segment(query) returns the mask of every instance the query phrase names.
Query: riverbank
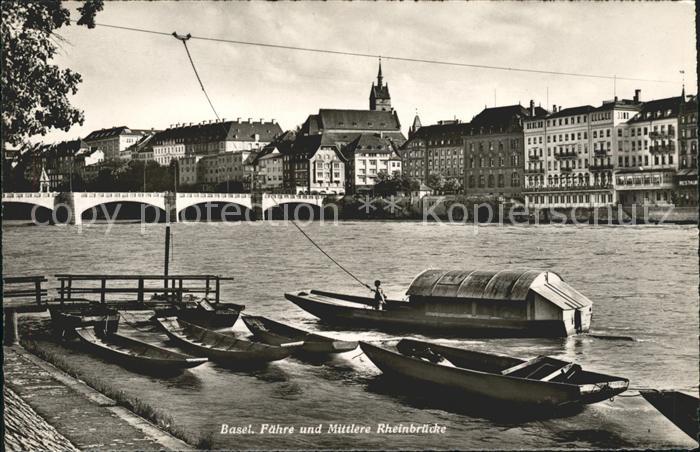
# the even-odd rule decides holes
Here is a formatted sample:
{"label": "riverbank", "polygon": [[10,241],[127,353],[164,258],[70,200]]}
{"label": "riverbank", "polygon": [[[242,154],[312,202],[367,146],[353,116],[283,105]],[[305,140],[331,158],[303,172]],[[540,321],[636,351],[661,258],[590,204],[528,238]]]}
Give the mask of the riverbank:
{"label": "riverbank", "polygon": [[653,206],[625,206],[619,205],[603,207],[546,207],[528,208],[523,204],[515,202],[507,202],[490,197],[478,197],[459,195],[446,195],[442,196],[426,196],[422,198],[395,197],[367,197],[347,196],[339,198],[325,198],[323,218],[337,218],[341,220],[361,220],[370,219],[393,220],[417,220],[438,222],[469,223],[540,224],[604,224],[608,225],[631,224],[697,224],[699,219],[697,207]]}
{"label": "riverbank", "polygon": [[5,437],[6,450],[68,450],[107,449],[170,450],[191,450],[192,446],[163,431],[118,403],[30,353],[21,346],[3,347],[4,354],[5,402],[11,410],[6,411],[6,424],[11,435]]}

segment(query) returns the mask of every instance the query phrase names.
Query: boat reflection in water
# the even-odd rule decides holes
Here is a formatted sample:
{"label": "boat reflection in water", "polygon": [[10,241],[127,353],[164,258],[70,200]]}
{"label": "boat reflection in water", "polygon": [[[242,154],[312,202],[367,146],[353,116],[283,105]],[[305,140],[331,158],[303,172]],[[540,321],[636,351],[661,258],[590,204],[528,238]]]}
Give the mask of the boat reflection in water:
{"label": "boat reflection in water", "polygon": [[562,280],[558,274],[549,271],[525,270],[479,271],[450,271],[427,269],[417,276],[406,291],[410,301],[387,300],[384,310],[373,310],[373,298],[310,290],[286,293],[285,297],[303,309],[327,322],[371,328],[413,331],[432,331],[465,337],[561,337],[589,331],[593,303]]}

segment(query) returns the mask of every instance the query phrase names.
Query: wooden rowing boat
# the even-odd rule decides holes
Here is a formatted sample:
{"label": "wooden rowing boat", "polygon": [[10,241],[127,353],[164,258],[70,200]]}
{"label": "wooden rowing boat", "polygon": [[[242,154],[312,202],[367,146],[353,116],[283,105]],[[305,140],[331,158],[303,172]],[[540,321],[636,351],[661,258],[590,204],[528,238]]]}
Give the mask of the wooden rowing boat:
{"label": "wooden rowing boat", "polygon": [[355,349],[359,344],[355,341],[342,341],[321,335],[309,332],[260,316],[243,316],[242,320],[255,337],[266,344],[279,346],[287,343],[303,341],[303,345],[298,350],[302,352],[316,354],[326,354],[347,352]]}
{"label": "wooden rowing boat", "polygon": [[165,373],[178,372],[201,365],[208,360],[204,357],[194,357],[173,351],[115,333],[96,333],[95,328],[89,327],[82,327],[75,330],[79,338],[96,353],[116,363],[142,371]]}
{"label": "wooden rowing boat", "polygon": [[361,348],[373,363],[384,373],[432,384],[470,396],[482,397],[509,404],[553,408],[594,403],[608,399],[626,390],[629,383],[627,379],[583,370],[579,365],[549,357],[541,356],[527,361],[515,358],[460,349],[422,341],[403,339],[397,345],[398,353],[360,341]]}
{"label": "wooden rowing boat", "polygon": [[67,339],[75,337],[75,329],[82,327],[91,327],[96,326],[108,333],[115,333],[118,329],[120,315],[117,310],[99,304],[93,303],[88,304],[80,303],[82,304],[54,306],[49,308],[52,321],[52,327],[56,335],[61,338]]}
{"label": "wooden rowing boat", "polygon": [[699,432],[699,420],[698,411],[700,404],[700,400],[696,397],[682,392],[669,390],[639,390],[640,394],[655,408],[689,436],[697,441]]}
{"label": "wooden rowing boat", "polygon": [[423,331],[467,337],[560,337],[589,331],[592,308],[592,302],[563,281],[556,273],[531,270],[471,271],[429,269],[418,275],[407,289],[408,301],[388,300],[382,310],[373,309],[374,298],[316,290],[306,290],[286,293],[285,297],[301,308],[327,322],[371,328],[411,331]]}
{"label": "wooden rowing boat", "polygon": [[170,317],[175,316],[185,321],[207,328],[220,328],[233,327],[241,312],[246,306],[232,303],[210,303],[205,299],[197,300],[177,302],[172,302],[170,306],[155,309],[155,314],[154,318]]}
{"label": "wooden rowing boat", "polygon": [[158,318],[157,321],[172,340],[184,348],[192,351],[198,355],[205,356],[220,364],[233,366],[264,363],[283,359],[287,357],[302,344],[301,342],[286,344],[282,346],[274,346],[238,339],[230,334],[225,334],[212,331],[174,317]]}

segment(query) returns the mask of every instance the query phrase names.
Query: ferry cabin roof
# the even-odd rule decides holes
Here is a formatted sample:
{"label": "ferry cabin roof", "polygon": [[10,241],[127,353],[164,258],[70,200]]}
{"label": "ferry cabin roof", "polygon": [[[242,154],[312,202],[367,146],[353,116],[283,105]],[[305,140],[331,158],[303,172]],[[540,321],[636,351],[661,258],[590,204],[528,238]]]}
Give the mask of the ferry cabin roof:
{"label": "ferry cabin roof", "polygon": [[[441,304],[446,311],[455,312],[460,304],[464,303],[464,310],[468,310],[467,305],[477,305],[481,314],[488,315],[491,310],[496,317],[524,317],[529,319],[562,318],[563,311],[590,311],[591,301],[566,283],[559,275],[553,272],[533,270],[471,271],[428,269],[419,274],[411,284],[407,292],[412,302],[429,304],[432,310],[441,310]],[[530,305],[534,304],[541,306],[535,313]]]}

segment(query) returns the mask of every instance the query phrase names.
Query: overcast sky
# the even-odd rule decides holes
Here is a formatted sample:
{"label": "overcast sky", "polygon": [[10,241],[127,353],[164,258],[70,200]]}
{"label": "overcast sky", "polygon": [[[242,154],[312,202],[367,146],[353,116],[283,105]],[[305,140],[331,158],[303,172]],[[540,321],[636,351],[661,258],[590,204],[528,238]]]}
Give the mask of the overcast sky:
{"label": "overcast sky", "polygon": [[[686,86],[697,86],[693,2],[663,3],[446,3],[334,3],[144,2],[107,2],[96,22],[201,36],[384,55],[454,61],[475,64],[668,80],[673,84],[617,80],[618,97],[632,97],[634,88],[641,88],[643,100],[681,94],[681,69],[685,69]],[[189,64],[182,44],[171,37],[111,29],[70,26],[58,31],[67,40],[55,62],[78,71],[84,77],[73,103],[85,111],[85,123],[66,132],[51,132],[45,139],[50,141],[84,136],[92,130],[120,125],[136,128],[165,128],[174,123],[214,119]],[[378,62],[373,58],[341,56],[194,40],[188,43],[202,79],[221,118],[276,119],[285,130],[295,127],[320,108],[367,109],[370,84],[376,76]],[[405,132],[417,109],[424,125],[455,117],[468,121],[486,105],[527,104],[531,98],[543,106],[555,104],[567,107],[590,104],[595,106],[613,97],[613,80],[536,74],[383,60],[383,73]]]}

